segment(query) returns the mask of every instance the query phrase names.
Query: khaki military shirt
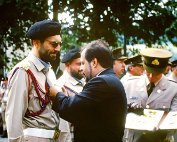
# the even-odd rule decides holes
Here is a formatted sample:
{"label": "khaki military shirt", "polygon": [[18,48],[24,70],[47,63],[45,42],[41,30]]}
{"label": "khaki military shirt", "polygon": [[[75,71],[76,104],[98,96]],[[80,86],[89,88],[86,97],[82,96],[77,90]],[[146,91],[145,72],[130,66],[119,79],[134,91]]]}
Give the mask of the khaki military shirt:
{"label": "khaki military shirt", "polygon": [[167,109],[177,111],[177,91],[176,86],[177,88],[177,83],[174,82],[169,80],[163,75],[159,82],[157,83],[150,96],[148,98],[147,89],[148,82],[146,76],[138,77],[133,77],[128,80],[127,83],[124,83],[124,86],[128,101],[128,102],[135,101],[140,101],[141,104],[143,108],[160,109]]}
{"label": "khaki military shirt", "polygon": [[126,73],[120,80],[123,85],[129,78],[133,76],[133,75],[128,72],[126,72]]}
{"label": "khaki military shirt", "polygon": [[[77,80],[73,77],[65,70],[63,74],[57,81],[57,85],[61,87],[64,85],[66,87],[67,93],[67,94],[71,96],[76,95],[75,93],[78,93],[82,91],[84,85],[84,81],[80,80],[82,81]],[[70,132],[70,130],[68,122],[61,118],[60,117],[60,122],[59,129],[63,132]]]}
{"label": "khaki military shirt", "polygon": [[[147,90],[147,86],[149,82],[146,76],[141,76],[133,77],[129,78],[125,84],[124,82],[124,86],[127,98],[127,102],[129,103],[133,102],[137,102],[139,105],[140,103],[143,108],[153,109],[157,109],[171,111],[177,111],[177,83],[174,82],[169,80],[163,75],[161,79],[155,85],[155,87],[149,97],[148,98]],[[137,135],[134,135],[135,130],[129,130],[128,135],[128,142],[132,142],[132,140],[135,142],[136,142],[136,139]],[[125,131],[125,135],[123,136],[127,135],[127,131]]]}
{"label": "khaki military shirt", "polygon": [[[51,68],[50,67],[48,71],[45,70],[45,66],[41,63],[37,57],[36,57],[31,53],[30,53],[27,58],[25,58],[22,62],[18,63],[10,73],[9,75],[8,96],[6,115],[6,119],[8,135],[9,139],[14,139],[13,141],[20,139],[23,137],[23,129],[30,127],[33,128],[40,128],[52,130],[56,128],[59,124],[59,118],[55,112],[51,109],[51,103],[48,103],[45,110],[40,114],[37,116],[32,116],[26,117],[25,114],[27,110],[27,109],[31,112],[35,112],[41,109],[41,104],[40,104],[38,96],[34,88],[34,84],[32,82],[31,77],[29,81],[28,79],[28,75],[26,71],[25,72],[25,68],[29,68],[36,78],[40,88],[45,92],[45,82],[47,81],[50,87],[53,83],[57,82],[56,81],[55,74]],[[18,68],[16,67],[20,67],[17,71],[13,74],[15,68]],[[44,94],[40,92],[41,95],[44,99]],[[28,95],[29,92],[29,97]]]}
{"label": "khaki military shirt", "polygon": [[173,72],[168,76],[169,80],[171,80],[177,82],[177,76],[175,76]]}

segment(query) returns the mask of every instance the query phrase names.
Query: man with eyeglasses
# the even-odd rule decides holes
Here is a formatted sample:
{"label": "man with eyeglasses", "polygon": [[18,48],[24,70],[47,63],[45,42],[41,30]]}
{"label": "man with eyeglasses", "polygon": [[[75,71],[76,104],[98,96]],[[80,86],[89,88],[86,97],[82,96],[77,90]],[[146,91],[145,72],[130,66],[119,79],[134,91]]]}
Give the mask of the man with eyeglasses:
{"label": "man with eyeglasses", "polygon": [[51,67],[50,62],[57,58],[57,53],[60,51],[62,42],[61,37],[61,25],[57,22],[50,20],[44,20],[36,23],[29,28],[27,35],[31,40],[32,46],[33,46],[32,50],[26,58],[15,66],[9,74],[8,79],[8,99],[6,113],[7,130],[8,134],[8,138],[10,142],[20,142],[24,141],[33,142],[37,141],[40,142],[53,142],[58,140],[59,134],[59,128],[58,130],[59,122],[59,116],[51,108],[51,102],[48,97],[49,89],[56,81],[55,75]]}

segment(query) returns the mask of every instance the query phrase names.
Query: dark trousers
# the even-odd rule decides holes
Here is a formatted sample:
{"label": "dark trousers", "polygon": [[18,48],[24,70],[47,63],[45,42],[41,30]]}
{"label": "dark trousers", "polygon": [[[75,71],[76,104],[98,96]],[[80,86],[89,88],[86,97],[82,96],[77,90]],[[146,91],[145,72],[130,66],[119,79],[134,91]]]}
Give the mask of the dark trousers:
{"label": "dark trousers", "polygon": [[141,133],[141,134],[137,141],[140,142],[166,142],[165,139],[167,135],[167,131],[163,130],[160,130],[156,131],[152,131],[154,132],[148,131]]}

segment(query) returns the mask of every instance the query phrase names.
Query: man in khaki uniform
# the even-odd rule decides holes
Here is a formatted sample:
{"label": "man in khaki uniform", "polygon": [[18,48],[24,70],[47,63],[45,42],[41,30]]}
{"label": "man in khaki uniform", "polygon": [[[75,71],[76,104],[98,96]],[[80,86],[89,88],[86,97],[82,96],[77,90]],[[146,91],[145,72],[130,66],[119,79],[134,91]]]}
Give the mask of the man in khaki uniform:
{"label": "man in khaki uniform", "polygon": [[[65,69],[63,74],[57,81],[57,85],[59,86],[63,86],[66,88],[67,94],[71,96],[76,95],[76,94],[81,92],[85,83],[84,83],[82,71],[80,68],[81,64],[80,53],[80,48],[76,48],[72,49],[67,53],[64,55],[61,61],[61,62],[65,64]],[[61,132],[60,135],[59,142],[71,142],[73,138],[73,128],[70,123],[61,118],[60,119],[60,123],[59,128]]]}
{"label": "man in khaki uniform", "polygon": [[[131,78],[125,83],[124,84],[125,91],[127,96],[127,100],[130,107],[136,109],[141,107],[144,109],[146,108],[151,109],[169,111],[177,111],[177,83],[174,82],[167,79],[167,78],[163,73],[168,63],[168,59],[173,55],[170,52],[163,49],[149,48],[148,48],[141,51],[141,54],[143,58],[143,65],[146,71],[146,76],[142,77]],[[173,142],[173,140],[172,131],[160,131],[160,130],[149,132],[145,131],[131,130],[125,132],[124,139],[125,142]]]}
{"label": "man in khaki uniform", "polygon": [[1,91],[2,95],[1,106],[1,113],[3,125],[3,135],[0,137],[5,138],[7,138],[7,129],[5,119],[5,113],[7,102],[7,84],[8,80],[7,82],[7,77],[3,78],[3,80],[1,82],[1,88],[2,86]]}
{"label": "man in khaki uniform", "polygon": [[139,76],[143,75],[144,71],[143,65],[142,62],[141,55],[135,55],[137,56],[132,56],[134,57],[129,58],[125,61],[126,67],[127,72],[126,73],[121,79],[122,84],[123,83],[127,83],[126,82],[130,77]]}
{"label": "man in khaki uniform", "polygon": [[177,82],[177,60],[175,60],[170,63],[172,63],[171,67],[172,65],[172,71],[168,77],[169,79],[174,81]]}
{"label": "man in khaki uniform", "polygon": [[59,124],[59,118],[55,112],[51,108],[51,102],[48,97],[49,87],[53,85],[56,81],[55,75],[50,65],[50,61],[55,60],[57,56],[56,56],[61,47],[61,35],[60,37],[61,28],[60,24],[51,20],[44,20],[36,23],[28,30],[27,35],[31,40],[33,46],[32,50],[26,58],[15,66],[10,73],[8,79],[8,97],[6,113],[7,130],[8,134],[8,138],[10,142],[21,142],[25,141],[32,142],[55,142],[58,138],[59,132],[58,128]]}
{"label": "man in khaki uniform", "polygon": [[124,75],[125,71],[125,63],[124,63],[127,58],[128,57],[124,57],[122,54],[122,48],[117,48],[113,50],[112,53],[114,62],[113,65],[113,69],[117,76],[120,78]]}

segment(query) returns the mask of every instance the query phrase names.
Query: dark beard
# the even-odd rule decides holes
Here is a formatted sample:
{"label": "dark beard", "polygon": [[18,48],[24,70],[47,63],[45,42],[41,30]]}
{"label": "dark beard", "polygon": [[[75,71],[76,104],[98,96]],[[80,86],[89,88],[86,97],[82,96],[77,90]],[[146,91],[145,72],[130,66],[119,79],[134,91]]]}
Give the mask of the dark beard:
{"label": "dark beard", "polygon": [[85,76],[85,81],[87,82],[93,78],[91,75],[88,77]]}
{"label": "dark beard", "polygon": [[71,76],[72,76],[77,79],[79,80],[83,78],[84,77],[80,74],[75,72],[71,72]]}
{"label": "dark beard", "polygon": [[39,55],[42,60],[46,62],[50,62],[50,63],[56,60],[57,57],[61,56],[60,55],[60,54],[58,51],[57,54],[56,58],[53,58],[48,54],[47,53],[47,52],[43,45],[42,44],[40,51],[39,50]]}

